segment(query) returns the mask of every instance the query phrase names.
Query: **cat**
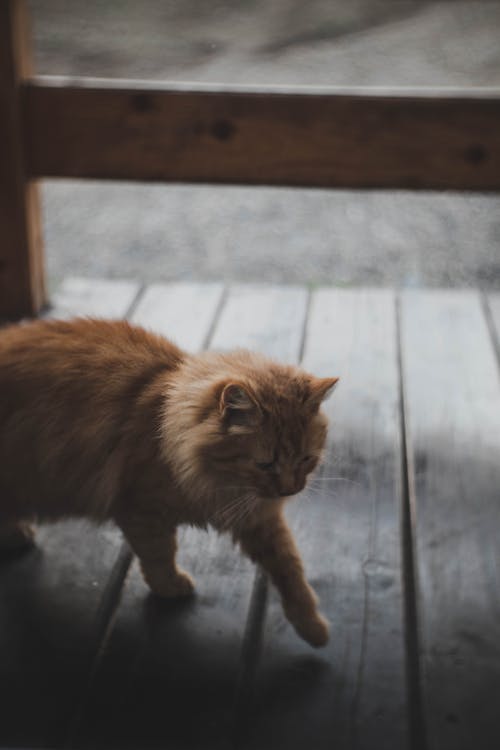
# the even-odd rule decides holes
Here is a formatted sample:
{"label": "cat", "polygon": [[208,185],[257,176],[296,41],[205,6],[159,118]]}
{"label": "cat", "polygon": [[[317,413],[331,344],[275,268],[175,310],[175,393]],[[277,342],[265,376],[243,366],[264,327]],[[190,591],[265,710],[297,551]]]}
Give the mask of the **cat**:
{"label": "cat", "polygon": [[97,522],[115,521],[140,561],[143,576],[153,593],[166,597],[188,596],[194,590],[191,576],[176,566],[176,527],[183,523],[230,533],[243,552],[267,571],[280,594],[285,614],[299,635],[315,647],[327,643],[329,625],[318,609],[318,599],[306,580],[300,556],[283,514],[285,500],[301,491],[322,456],[328,423],[319,406],[334,388],[338,378],[317,378],[294,366],[280,364],[258,354],[242,350],[226,353],[188,354],[164,338],[122,321],[76,319],[69,321],[40,320],[0,329],[0,547],[12,548],[33,542],[33,520],[48,521],[69,517],[84,517]]}

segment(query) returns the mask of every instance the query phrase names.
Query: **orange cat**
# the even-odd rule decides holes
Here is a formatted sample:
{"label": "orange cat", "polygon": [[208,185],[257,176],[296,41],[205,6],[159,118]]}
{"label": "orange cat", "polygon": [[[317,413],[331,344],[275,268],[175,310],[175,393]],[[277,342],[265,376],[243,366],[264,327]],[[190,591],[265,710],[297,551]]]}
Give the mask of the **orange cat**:
{"label": "orange cat", "polygon": [[144,578],[155,593],[168,597],[191,594],[194,585],[188,574],[176,567],[176,527],[182,523],[230,531],[243,550],[269,573],[280,593],[286,615],[301,636],[316,647],[328,640],[328,624],[318,611],[316,595],[306,581],[301,560],[282,512],[286,498],[301,491],[319,460],[325,441],[327,420],[318,407],[336,383],[336,378],[319,379],[291,366],[285,366],[250,352],[187,354],[163,338],[123,322],[81,319],[70,322],[38,321],[0,330],[0,546],[21,546],[32,539],[31,519],[50,520],[79,515],[96,521],[115,520],[139,558]]}

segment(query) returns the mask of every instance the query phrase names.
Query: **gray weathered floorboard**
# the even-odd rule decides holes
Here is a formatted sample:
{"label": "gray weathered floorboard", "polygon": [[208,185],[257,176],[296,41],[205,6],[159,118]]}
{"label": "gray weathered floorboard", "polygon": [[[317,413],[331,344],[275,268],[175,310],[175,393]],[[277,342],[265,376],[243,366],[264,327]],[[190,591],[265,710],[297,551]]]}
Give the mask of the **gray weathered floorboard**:
{"label": "gray weathered floorboard", "polygon": [[308,322],[303,367],[323,376],[340,375],[340,385],[324,407],[332,420],[324,465],[302,497],[291,503],[288,514],[304,559],[307,573],[320,597],[322,609],[331,621],[331,640],[326,648],[315,652],[299,640],[284,618],[277,597],[272,592],[265,626],[263,650],[254,690],[254,709],[248,717],[245,748],[306,748],[322,749],[383,748],[401,750],[408,747],[400,541],[401,486],[398,375],[394,297],[391,292],[368,290],[319,290],[313,294]]}
{"label": "gray weathered floorboard", "polygon": [[211,348],[224,350],[242,347],[256,350],[285,362],[297,362],[299,356],[307,307],[307,293],[304,288],[296,286],[284,286],[244,285],[233,286],[211,343]]}
{"label": "gray weathered floorboard", "polygon": [[131,318],[133,322],[166,336],[180,346],[191,351],[201,350],[221,300],[223,289],[222,283],[200,283],[180,282],[169,284],[153,284],[145,290]]}
{"label": "gray weathered floorboard", "polygon": [[429,747],[442,750],[497,749],[500,736],[500,715],[497,704],[500,693],[500,470],[500,386],[497,363],[478,294],[468,291],[425,291],[404,293],[402,300],[402,346],[411,501],[416,566],[423,697]]}
{"label": "gray weathered floorboard", "polygon": [[[240,666],[241,647],[254,576],[254,568],[224,536],[191,529],[181,535],[179,561],[197,580],[197,594],[193,600],[184,602],[162,602],[150,595],[135,565],[126,584],[114,626],[92,689],[76,745],[89,748],[142,747],[210,748],[230,744],[233,727],[233,704]],[[212,340],[213,345],[223,349],[248,345],[289,358],[298,357],[306,310],[307,294],[302,288],[237,288],[231,291],[222,310]]]}
{"label": "gray weathered floorboard", "polygon": [[[38,528],[36,548],[22,557],[0,561],[0,745],[49,746],[62,741],[88,671],[90,661],[104,625],[105,601],[109,595],[110,571],[119,574],[121,537],[118,532],[108,527],[98,530],[82,522],[65,522]],[[125,316],[138,291],[138,285],[126,282],[98,282],[73,279],[64,283],[60,291],[54,295],[55,306],[48,314],[52,317],[69,317],[80,314],[119,317]]]}
{"label": "gray weathered floorboard", "polygon": [[51,307],[47,314],[48,317],[69,318],[76,316],[88,316],[110,318],[122,318],[130,308],[140,289],[140,284],[126,280],[111,280],[71,277],[65,279],[53,295]]}

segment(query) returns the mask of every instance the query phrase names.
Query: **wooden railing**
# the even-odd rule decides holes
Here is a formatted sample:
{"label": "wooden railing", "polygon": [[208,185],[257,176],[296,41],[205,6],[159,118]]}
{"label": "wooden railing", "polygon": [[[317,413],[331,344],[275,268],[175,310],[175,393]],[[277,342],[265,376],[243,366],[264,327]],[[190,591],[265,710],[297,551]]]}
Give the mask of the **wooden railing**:
{"label": "wooden railing", "polygon": [[294,186],[329,188],[358,188],[500,191],[500,89],[455,90],[345,89],[261,89],[171,85],[160,87],[131,81],[77,80],[34,78],[30,63],[30,43],[23,0],[0,0],[0,316],[35,315],[45,301],[42,242],[36,180],[46,177]]}

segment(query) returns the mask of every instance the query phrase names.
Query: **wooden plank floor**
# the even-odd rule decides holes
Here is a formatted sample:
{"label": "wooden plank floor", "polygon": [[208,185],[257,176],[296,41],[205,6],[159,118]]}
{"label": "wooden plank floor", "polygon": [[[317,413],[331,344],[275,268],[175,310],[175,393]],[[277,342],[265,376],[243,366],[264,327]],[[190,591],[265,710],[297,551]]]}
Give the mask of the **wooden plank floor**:
{"label": "wooden plank floor", "polygon": [[126,544],[111,526],[95,530],[82,523],[68,522],[39,529],[38,548],[24,557],[0,562],[0,748],[300,748],[444,750],[498,749],[500,737],[500,295],[482,296],[476,291],[411,291],[399,295],[387,290],[285,287],[182,283],[141,288],[132,282],[68,279],[55,297],[53,315],[68,317],[77,314],[128,318],[167,335],[189,350],[248,346],[289,362],[299,362],[318,375],[341,375],[341,385],[326,407],[332,422],[325,463],[303,495],[290,504],[289,517],[311,579],[332,624],[330,644],[317,652],[299,639],[284,618],[277,597],[265,578],[223,536],[189,529],[181,535],[181,564],[197,578],[197,597],[186,603],[162,603],[149,594]]}

